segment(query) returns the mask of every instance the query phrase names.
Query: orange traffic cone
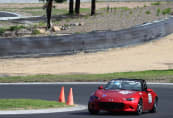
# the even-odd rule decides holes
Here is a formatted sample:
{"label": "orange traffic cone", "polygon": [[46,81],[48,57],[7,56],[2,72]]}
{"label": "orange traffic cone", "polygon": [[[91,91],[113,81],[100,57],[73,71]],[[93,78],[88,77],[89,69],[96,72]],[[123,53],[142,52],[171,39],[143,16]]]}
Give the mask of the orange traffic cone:
{"label": "orange traffic cone", "polygon": [[64,85],[61,89],[60,95],[59,98],[59,102],[64,103],[65,103],[65,98],[64,89]]}
{"label": "orange traffic cone", "polygon": [[72,88],[70,88],[68,99],[66,104],[69,105],[74,105],[73,96]]}

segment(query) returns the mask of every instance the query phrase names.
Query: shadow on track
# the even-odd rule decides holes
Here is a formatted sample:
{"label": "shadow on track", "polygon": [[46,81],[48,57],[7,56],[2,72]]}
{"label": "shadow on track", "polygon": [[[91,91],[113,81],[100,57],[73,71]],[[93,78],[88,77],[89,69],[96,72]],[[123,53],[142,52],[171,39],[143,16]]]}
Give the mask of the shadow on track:
{"label": "shadow on track", "polygon": [[[98,114],[94,114],[96,115],[91,114],[87,111],[78,111],[80,112],[76,112],[70,113],[70,115],[74,115],[79,116],[77,115],[82,116],[80,115],[84,116],[82,115],[89,116],[133,116],[131,117],[135,116],[139,116],[134,113],[130,112],[101,112]],[[143,113],[142,115],[149,114],[147,113]]]}

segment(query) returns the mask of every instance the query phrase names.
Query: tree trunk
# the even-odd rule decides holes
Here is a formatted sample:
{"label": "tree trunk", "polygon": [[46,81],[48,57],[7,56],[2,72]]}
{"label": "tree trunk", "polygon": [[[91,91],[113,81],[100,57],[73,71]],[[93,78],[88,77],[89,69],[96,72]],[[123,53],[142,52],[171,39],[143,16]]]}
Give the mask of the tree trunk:
{"label": "tree trunk", "polygon": [[69,0],[69,14],[72,15],[73,15],[73,11],[74,13],[73,8],[74,1],[73,0]]}
{"label": "tree trunk", "polygon": [[51,16],[52,8],[53,0],[47,0],[47,7],[46,11],[47,15],[47,27],[48,29],[51,28]]}
{"label": "tree trunk", "polygon": [[80,13],[80,0],[76,0],[75,11],[75,12],[78,16]]}
{"label": "tree trunk", "polygon": [[91,16],[94,15],[95,15],[96,5],[96,0],[92,0],[91,7]]}

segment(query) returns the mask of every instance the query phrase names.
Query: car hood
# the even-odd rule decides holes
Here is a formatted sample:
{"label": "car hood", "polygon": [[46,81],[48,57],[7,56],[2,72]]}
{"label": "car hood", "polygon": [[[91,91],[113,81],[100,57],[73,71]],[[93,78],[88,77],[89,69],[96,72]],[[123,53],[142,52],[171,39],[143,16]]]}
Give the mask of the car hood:
{"label": "car hood", "polygon": [[100,100],[104,102],[109,102],[107,101],[112,102],[121,102],[125,100],[126,98],[130,98],[134,96],[136,93],[137,95],[137,91],[123,90],[106,90],[102,89],[104,90],[97,90],[95,94],[95,96],[99,97]]}

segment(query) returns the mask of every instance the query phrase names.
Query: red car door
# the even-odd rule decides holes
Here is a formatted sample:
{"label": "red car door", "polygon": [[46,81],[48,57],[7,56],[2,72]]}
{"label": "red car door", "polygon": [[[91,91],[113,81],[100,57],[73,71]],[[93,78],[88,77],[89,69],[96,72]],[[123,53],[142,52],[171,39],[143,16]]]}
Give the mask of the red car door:
{"label": "red car door", "polygon": [[152,102],[152,94],[151,93],[147,91],[147,85],[145,81],[144,81],[142,85],[143,86],[142,91],[143,89],[142,93],[143,105],[143,110],[146,111],[150,110]]}
{"label": "red car door", "polygon": [[148,110],[149,106],[148,108],[148,93],[145,91],[142,92],[143,105],[143,109],[144,111]]}
{"label": "red car door", "polygon": [[148,92],[148,110],[151,110],[153,107],[153,101],[154,103],[153,96],[153,92]]}

